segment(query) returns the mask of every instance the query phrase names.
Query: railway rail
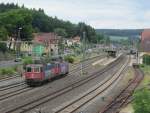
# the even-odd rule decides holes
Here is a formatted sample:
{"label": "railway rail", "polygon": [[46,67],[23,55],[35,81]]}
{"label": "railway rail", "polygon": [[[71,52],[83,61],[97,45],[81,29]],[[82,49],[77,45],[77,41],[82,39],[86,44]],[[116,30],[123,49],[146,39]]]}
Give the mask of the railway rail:
{"label": "railway rail", "polygon": [[33,89],[34,88],[26,87],[22,87],[24,88],[20,88],[14,91],[10,92],[9,92],[5,94],[0,95],[0,101],[4,100],[5,99],[9,99],[7,98],[12,97],[23,93],[29,91]]}
{"label": "railway rail", "polygon": [[88,62],[88,60],[81,61],[81,62],[74,65],[73,64],[73,68],[74,69],[70,70],[69,75],[71,75],[73,73],[78,70],[81,70],[81,63],[83,63],[83,68],[85,68],[89,66],[90,65],[92,64],[90,63],[97,61],[99,58],[103,58],[105,56],[95,56],[97,57],[90,58]]}
{"label": "railway rail", "polygon": [[6,81],[12,79],[20,77],[20,75],[16,74],[12,76],[8,76],[6,77],[0,78],[0,82]]}
{"label": "railway rail", "polygon": [[3,99],[8,99],[10,97],[18,95],[24,92],[26,92],[32,89],[28,87],[25,83],[26,82],[23,82],[19,83],[21,82],[14,84],[11,86],[11,85],[1,88],[0,87],[0,92],[2,92],[0,95],[0,101],[5,100]]}
{"label": "railway rail", "polygon": [[41,96],[41,97],[34,99],[29,102],[22,104],[21,104],[10,109],[8,109],[5,111],[2,112],[9,113],[24,113],[31,110],[32,109],[36,108],[36,107],[41,105],[54,99],[57,97],[58,97],[74,89],[75,88],[76,88],[94,79],[100,75],[101,74],[105,72],[121,62],[124,58],[122,55],[121,57],[120,57],[115,61],[112,63],[111,63],[106,67],[100,71],[94,73],[94,75],[87,77],[72,84],[68,86],[54,92],[49,93]]}
{"label": "railway rail", "polygon": [[68,104],[64,106],[60,106],[62,107],[58,109],[60,110],[57,110],[53,113],[73,113],[84,105],[87,104],[87,103],[95,98],[108,89],[112,85],[120,78],[121,74],[126,68],[128,65],[129,61],[123,65],[119,71],[118,73],[118,70],[113,73],[112,76],[103,81],[103,82],[104,83],[100,84],[94,88],[90,91],[84,94],[80,97],[74,100]]}
{"label": "railway rail", "polygon": [[144,76],[143,72],[137,67],[134,67],[135,75],[135,76],[129,83],[126,87],[126,88],[122,90],[120,94],[109,103],[111,104],[109,104],[102,109],[99,113],[119,113],[121,107],[125,105],[127,105],[128,101],[129,102],[132,95],[132,94],[143,78]]}
{"label": "railway rail", "polygon": [[25,85],[25,84],[24,80],[23,82],[18,82],[4,86],[0,86],[0,91],[8,90],[9,89],[19,86]]}
{"label": "railway rail", "polygon": [[[3,94],[0,94],[0,101],[5,100],[3,99],[8,99],[10,97],[15,96],[28,91],[32,90],[33,88],[28,87],[25,83],[26,82],[20,82],[22,83],[18,82],[20,83],[16,83],[6,86],[0,87],[0,91],[6,91],[6,93],[3,92]],[[99,58],[97,57],[94,58],[96,59],[91,59],[90,62],[85,62],[85,66],[84,64],[83,69],[87,69],[85,68],[89,67],[90,63],[95,61]],[[71,70],[70,74],[68,75],[70,75],[76,71],[81,69],[79,66],[81,65],[78,65],[78,68],[76,65],[76,68]],[[13,89],[12,91],[8,91],[6,90],[11,90],[9,89]],[[18,87],[17,89],[14,88]],[[19,87],[20,86],[21,86],[23,87]]]}

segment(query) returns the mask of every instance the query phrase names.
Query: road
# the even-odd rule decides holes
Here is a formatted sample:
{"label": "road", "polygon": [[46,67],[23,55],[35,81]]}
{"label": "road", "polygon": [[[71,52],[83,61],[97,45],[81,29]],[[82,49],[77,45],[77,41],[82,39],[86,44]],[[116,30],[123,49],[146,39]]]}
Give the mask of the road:
{"label": "road", "polygon": [[23,64],[20,62],[14,62],[14,60],[10,60],[8,61],[0,61],[0,68],[11,67],[19,64]]}

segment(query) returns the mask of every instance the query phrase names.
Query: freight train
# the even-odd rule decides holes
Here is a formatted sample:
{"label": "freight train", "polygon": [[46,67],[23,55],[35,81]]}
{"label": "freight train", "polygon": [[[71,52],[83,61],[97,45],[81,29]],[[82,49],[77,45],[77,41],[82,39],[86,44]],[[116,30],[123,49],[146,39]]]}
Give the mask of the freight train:
{"label": "freight train", "polygon": [[59,59],[54,59],[56,60],[53,60],[49,63],[41,63],[41,62],[39,63],[29,64],[25,66],[25,70],[24,74],[26,83],[31,86],[32,85],[41,84],[45,81],[48,81],[57,76],[67,75],[69,72],[69,66],[68,62],[65,61],[61,59],[57,60]]}

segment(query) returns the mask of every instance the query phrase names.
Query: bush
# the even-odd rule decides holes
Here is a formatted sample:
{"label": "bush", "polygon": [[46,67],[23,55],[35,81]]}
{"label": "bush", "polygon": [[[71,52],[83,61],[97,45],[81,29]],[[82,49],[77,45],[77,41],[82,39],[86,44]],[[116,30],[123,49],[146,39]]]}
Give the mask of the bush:
{"label": "bush", "polygon": [[15,66],[13,67],[14,71],[17,71],[18,66]]}
{"label": "bush", "polygon": [[15,72],[16,71],[12,68],[4,68],[0,69],[0,74],[5,75],[14,74]]}
{"label": "bush", "polygon": [[144,89],[140,90],[136,92],[135,92],[134,96],[133,105],[135,113],[150,113],[150,91],[147,89]]}
{"label": "bush", "polygon": [[27,57],[23,59],[23,67],[25,68],[26,65],[34,63],[33,62],[33,61],[31,57]]}
{"label": "bush", "polygon": [[150,65],[150,55],[145,55],[147,54],[143,55],[143,64]]}
{"label": "bush", "polygon": [[5,43],[0,43],[0,52],[1,50],[4,54],[7,50],[7,44]]}
{"label": "bush", "polygon": [[140,64],[140,67],[144,68],[146,66],[144,64]]}
{"label": "bush", "polygon": [[26,65],[34,63],[33,62],[32,58],[31,57],[27,57],[23,59],[23,65]]}
{"label": "bush", "polygon": [[75,59],[75,57],[73,56],[67,55],[69,56],[65,56],[65,61],[68,61],[70,63],[74,63]]}

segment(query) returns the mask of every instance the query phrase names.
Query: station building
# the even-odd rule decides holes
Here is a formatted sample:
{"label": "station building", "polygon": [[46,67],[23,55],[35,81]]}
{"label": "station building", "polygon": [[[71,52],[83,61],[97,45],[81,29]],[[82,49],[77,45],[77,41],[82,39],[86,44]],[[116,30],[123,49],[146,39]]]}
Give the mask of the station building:
{"label": "station building", "polygon": [[141,34],[141,51],[146,53],[150,53],[150,29],[144,29],[142,33]]}
{"label": "station building", "polygon": [[144,59],[143,55],[148,54],[146,55],[150,55],[150,29],[144,29],[142,33],[141,32],[141,37],[140,41],[141,40],[140,46],[140,50],[139,59],[141,65],[143,62],[143,57]]}

